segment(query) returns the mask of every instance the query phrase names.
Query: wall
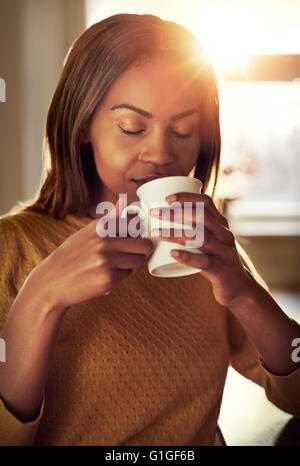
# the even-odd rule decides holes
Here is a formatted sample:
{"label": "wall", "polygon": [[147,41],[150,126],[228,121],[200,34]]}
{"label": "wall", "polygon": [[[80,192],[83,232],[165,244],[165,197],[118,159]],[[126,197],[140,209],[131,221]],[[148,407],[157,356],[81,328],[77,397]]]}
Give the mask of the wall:
{"label": "wall", "polygon": [[300,276],[299,272],[300,254],[300,236],[253,236],[251,237],[236,237],[249,256],[258,272],[272,290],[281,290],[300,291]]}
{"label": "wall", "polygon": [[42,149],[45,124],[48,107],[58,79],[66,53],[74,40],[85,28],[84,0],[0,0],[0,77],[4,78],[6,83],[6,102],[0,104],[0,215],[4,214],[18,201],[32,198],[39,186],[42,170]]}

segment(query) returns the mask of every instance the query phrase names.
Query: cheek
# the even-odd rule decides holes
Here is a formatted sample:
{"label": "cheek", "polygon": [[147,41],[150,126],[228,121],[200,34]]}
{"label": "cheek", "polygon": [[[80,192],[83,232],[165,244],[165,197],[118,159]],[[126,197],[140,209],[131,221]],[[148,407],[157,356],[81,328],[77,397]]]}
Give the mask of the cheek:
{"label": "cheek", "polygon": [[192,157],[195,163],[197,161],[200,150],[200,136],[196,135],[198,136],[194,138],[193,143],[191,150]]}
{"label": "cheek", "polygon": [[112,188],[117,185],[122,185],[127,172],[133,162],[134,156],[132,149],[124,147],[124,145],[115,140],[114,141],[110,140],[102,141],[102,144],[98,144],[95,148],[94,152],[95,162],[98,174],[104,183]]}
{"label": "cheek", "polygon": [[180,153],[180,161],[183,166],[188,167],[193,166],[196,162],[198,158],[200,147],[199,141],[194,139],[195,140],[192,140],[183,147],[181,148]]}

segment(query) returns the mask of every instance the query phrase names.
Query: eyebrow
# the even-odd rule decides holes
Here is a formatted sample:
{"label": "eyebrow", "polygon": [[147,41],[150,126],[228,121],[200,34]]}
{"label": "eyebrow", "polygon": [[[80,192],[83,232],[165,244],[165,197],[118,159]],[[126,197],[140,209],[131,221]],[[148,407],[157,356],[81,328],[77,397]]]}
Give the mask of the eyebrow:
{"label": "eyebrow", "polygon": [[[155,117],[151,113],[139,108],[129,104],[124,103],[119,105],[113,106],[110,110],[122,109],[123,108],[128,109],[134,111],[143,116],[149,119]],[[195,113],[199,111],[194,108],[187,110],[178,114],[172,116],[170,120],[174,121],[178,120]]]}

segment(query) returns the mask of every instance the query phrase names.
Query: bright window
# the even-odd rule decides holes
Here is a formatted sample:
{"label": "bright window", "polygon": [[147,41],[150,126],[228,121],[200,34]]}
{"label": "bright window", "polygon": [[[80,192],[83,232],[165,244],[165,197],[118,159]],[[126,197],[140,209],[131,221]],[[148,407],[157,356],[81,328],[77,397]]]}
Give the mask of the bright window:
{"label": "bright window", "polygon": [[222,173],[219,188],[219,196],[229,199],[237,198],[237,202],[229,202],[228,213],[232,218],[232,226],[240,235],[257,233],[264,234],[300,234],[300,185],[299,181],[300,167],[300,82],[224,82],[220,88],[222,141]]}

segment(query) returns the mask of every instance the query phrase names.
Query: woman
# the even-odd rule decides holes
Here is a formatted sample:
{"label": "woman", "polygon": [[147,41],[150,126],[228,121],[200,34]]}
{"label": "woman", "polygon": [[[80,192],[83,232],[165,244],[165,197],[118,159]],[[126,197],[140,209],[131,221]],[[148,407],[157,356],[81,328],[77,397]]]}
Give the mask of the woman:
{"label": "woman", "polygon": [[[185,28],[150,15],[115,15],[92,26],[77,39],[68,56],[48,113],[46,136],[49,152],[44,180],[36,199],[29,205],[22,204],[1,218],[0,225],[3,248],[1,252],[1,308],[2,338],[6,341],[7,362],[0,365],[0,436],[2,444],[35,445],[217,445],[218,417],[229,363],[242,374],[265,388],[268,398],[280,408],[296,416],[300,415],[299,400],[300,370],[291,357],[291,341],[300,335],[299,325],[287,317],[269,295],[248,259],[240,255],[226,219],[220,214],[207,191],[216,184],[220,151],[220,136],[217,80],[209,61],[194,38]],[[165,176],[192,174],[203,181],[204,195],[178,194],[178,201],[205,202],[205,239],[201,255],[182,255],[177,258],[203,271],[190,276],[165,279],[149,276],[146,265],[154,246],[149,238],[113,237],[100,238],[97,232],[97,204],[110,200],[117,208],[109,213],[117,220],[122,207],[118,199],[120,193],[127,193],[127,204],[136,200],[138,180],[148,175]],[[173,237],[174,249],[184,238]]]}

